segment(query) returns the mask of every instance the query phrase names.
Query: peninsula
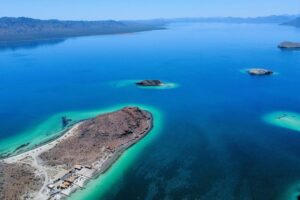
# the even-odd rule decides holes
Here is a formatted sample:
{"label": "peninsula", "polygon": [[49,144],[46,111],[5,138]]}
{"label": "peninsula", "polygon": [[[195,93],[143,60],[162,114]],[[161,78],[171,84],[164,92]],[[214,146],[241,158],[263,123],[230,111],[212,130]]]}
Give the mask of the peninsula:
{"label": "peninsula", "polygon": [[91,179],[107,170],[124,151],[144,137],[152,128],[153,119],[151,113],[136,107],[126,107],[120,110],[95,117],[78,123],[74,125],[63,135],[59,138],[49,143],[32,150],[0,161],[0,199],[10,200],[25,199],[52,200],[62,199],[79,189],[84,187],[85,183]]}
{"label": "peninsula", "polygon": [[136,21],[117,21],[113,20],[99,21],[73,21],[51,20],[43,20],[21,17],[17,18],[9,17],[0,18],[0,42],[8,42],[29,41],[38,40],[55,39],[72,37],[81,36],[98,35],[117,34],[138,32],[145,31],[164,29],[164,25],[162,22]]}

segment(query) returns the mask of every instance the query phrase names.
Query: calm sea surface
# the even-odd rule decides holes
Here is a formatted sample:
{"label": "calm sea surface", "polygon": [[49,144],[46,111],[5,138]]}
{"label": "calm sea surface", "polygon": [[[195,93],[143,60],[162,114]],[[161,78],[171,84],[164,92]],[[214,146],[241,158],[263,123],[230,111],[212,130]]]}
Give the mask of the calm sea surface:
{"label": "calm sea surface", "polygon": [[[141,105],[155,113],[155,129],[139,144],[130,149],[106,174],[91,182],[85,190],[74,195],[69,199],[100,199],[111,200],[157,199],[178,200],[184,199],[215,200],[280,200],[293,199],[292,195],[299,190],[297,184],[300,180],[300,132],[282,128],[266,123],[261,119],[268,113],[286,111],[300,113],[300,51],[282,51],[276,48],[278,43],[285,40],[300,41],[300,29],[290,27],[273,25],[215,24],[173,24],[166,30],[120,35],[85,37],[43,43],[18,44],[11,48],[7,45],[0,48],[0,153],[12,152],[21,145],[26,143],[28,148],[53,136],[61,129],[60,116],[67,115],[74,119],[81,119],[93,116],[102,112],[126,105]],[[143,89],[135,87],[129,80],[158,79],[177,84],[174,89]],[[242,70],[253,67],[260,67],[272,69],[277,73],[269,77],[251,77]]]}

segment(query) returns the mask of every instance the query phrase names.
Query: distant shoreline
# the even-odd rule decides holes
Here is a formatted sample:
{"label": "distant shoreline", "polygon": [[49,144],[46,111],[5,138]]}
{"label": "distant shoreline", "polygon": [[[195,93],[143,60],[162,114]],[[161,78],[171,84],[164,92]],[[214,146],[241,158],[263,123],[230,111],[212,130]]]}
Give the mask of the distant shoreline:
{"label": "distant shoreline", "polygon": [[102,21],[74,21],[52,20],[42,20],[23,17],[16,18],[10,17],[4,17],[0,19],[0,43],[11,43],[20,42],[39,41],[43,41],[51,39],[64,39],[74,37],[88,36],[101,35],[105,35],[122,34],[139,32],[165,29],[165,25],[162,21],[158,22],[140,21],[116,21],[112,20]]}
{"label": "distant shoreline", "polygon": [[21,17],[16,18],[14,17],[4,17],[0,18],[0,45],[7,45],[12,43],[23,42],[45,41],[59,39],[65,39],[69,38],[87,36],[108,35],[123,34],[166,29],[166,25],[173,23],[184,22],[215,23],[215,22],[224,23],[261,23],[284,24],[288,25],[289,21],[296,20],[297,16],[291,15],[272,15],[274,16],[252,17],[247,18],[243,17],[205,17],[185,18],[163,19],[137,20],[117,21],[113,20],[97,21],[85,21],[51,20],[44,20]]}
{"label": "distant shoreline", "polygon": [[15,44],[19,43],[34,42],[44,42],[56,40],[65,40],[73,38],[87,37],[100,36],[119,35],[131,34],[138,33],[146,32],[151,31],[161,30],[165,30],[168,29],[163,27],[160,27],[156,28],[144,30],[142,30],[127,32],[111,33],[97,34],[90,34],[74,35],[57,37],[39,38],[25,39],[7,40],[1,40],[1,37],[0,40],[0,46],[3,45]]}

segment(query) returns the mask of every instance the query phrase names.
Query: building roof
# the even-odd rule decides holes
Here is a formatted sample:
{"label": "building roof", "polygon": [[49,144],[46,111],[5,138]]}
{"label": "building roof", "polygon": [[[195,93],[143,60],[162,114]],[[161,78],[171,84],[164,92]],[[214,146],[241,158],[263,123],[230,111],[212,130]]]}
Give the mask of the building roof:
{"label": "building roof", "polygon": [[77,169],[82,169],[82,165],[76,164],[78,165],[74,165],[74,168]]}
{"label": "building roof", "polygon": [[64,181],[66,182],[73,183],[76,179],[78,177],[74,176],[73,176],[69,177],[69,178]]}

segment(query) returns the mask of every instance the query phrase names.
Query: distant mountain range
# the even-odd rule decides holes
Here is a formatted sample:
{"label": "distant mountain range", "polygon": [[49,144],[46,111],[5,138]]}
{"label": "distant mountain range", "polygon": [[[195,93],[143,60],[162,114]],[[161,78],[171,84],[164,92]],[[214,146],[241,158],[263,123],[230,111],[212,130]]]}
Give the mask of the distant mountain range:
{"label": "distant mountain range", "polygon": [[292,15],[271,15],[273,16],[257,17],[250,17],[246,18],[238,17],[210,17],[204,18],[206,17],[198,18],[186,18],[168,19],[164,21],[168,22],[197,22],[212,23],[216,22],[217,23],[273,23],[280,24],[294,19],[298,16]]}
{"label": "distant mountain range", "polygon": [[300,17],[297,18],[287,22],[283,23],[283,25],[287,25],[291,26],[298,27],[300,28]]}
{"label": "distant mountain range", "polygon": [[56,38],[63,38],[77,36],[97,35],[112,34],[128,33],[161,29],[163,29],[164,24],[154,23],[144,23],[135,21],[116,21],[112,20],[104,21],[71,21],[49,20],[43,20],[27,18],[23,17],[17,18],[4,17],[0,19],[0,42],[17,41],[36,40]]}
{"label": "distant mountain range", "polygon": [[193,22],[212,23],[216,22],[223,23],[272,23],[299,26],[300,16],[280,15],[282,16],[271,16],[251,18],[227,17],[194,18],[161,19],[128,21],[116,21],[112,20],[102,21],[72,21],[50,20],[42,20],[23,17],[16,18],[8,17],[0,18],[0,42],[11,42],[26,41],[50,39],[60,39],[77,36],[99,35],[110,34],[130,33],[144,31],[165,29],[165,26],[170,23],[187,22]]}

